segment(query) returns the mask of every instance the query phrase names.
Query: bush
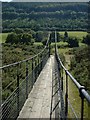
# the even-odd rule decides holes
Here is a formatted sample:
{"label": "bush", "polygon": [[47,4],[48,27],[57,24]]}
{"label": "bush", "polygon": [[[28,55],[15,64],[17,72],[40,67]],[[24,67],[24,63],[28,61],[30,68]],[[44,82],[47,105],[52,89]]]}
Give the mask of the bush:
{"label": "bush", "polygon": [[90,33],[85,37],[83,37],[83,43],[87,43],[85,44],[90,45]]}
{"label": "bush", "polygon": [[82,48],[78,47],[75,51],[75,47],[73,51],[72,51],[74,56],[71,58],[70,69],[72,73],[72,74],[80,84],[85,86],[86,88],[86,90],[87,88],[90,93],[90,73],[89,75],[90,71],[90,47],[82,47],[84,48],[80,47]]}
{"label": "bush", "polygon": [[46,45],[47,41],[47,38],[45,38],[42,40],[42,44],[45,45]]}
{"label": "bush", "polygon": [[75,38],[69,37],[67,41],[70,48],[71,47],[78,47],[79,46],[79,42],[78,42],[77,38]]}
{"label": "bush", "polygon": [[21,33],[20,34],[12,33],[10,34],[9,33],[6,40],[6,44],[7,43],[15,44],[14,43],[16,44],[21,43],[26,43],[26,44],[30,42],[32,44],[32,46],[35,41],[32,36],[32,34],[24,33],[25,34]]}
{"label": "bush", "polygon": [[10,35],[9,33],[6,39],[6,43],[12,43],[10,44],[17,43],[18,42],[18,38],[16,33],[11,33]]}

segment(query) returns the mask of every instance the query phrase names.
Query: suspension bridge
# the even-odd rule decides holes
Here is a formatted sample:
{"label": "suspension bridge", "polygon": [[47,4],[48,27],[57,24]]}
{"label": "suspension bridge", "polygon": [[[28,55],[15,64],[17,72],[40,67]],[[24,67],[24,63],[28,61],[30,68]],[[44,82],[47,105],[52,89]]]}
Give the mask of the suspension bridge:
{"label": "suspension bridge", "polygon": [[[55,53],[54,55],[50,55],[50,35],[49,35],[45,48],[39,53],[33,57],[11,64],[1,67],[2,71],[9,71],[10,68],[12,73],[13,69],[15,70],[14,72],[16,80],[14,81],[16,85],[16,87],[12,93],[7,98],[2,104],[0,108],[1,112],[0,114],[2,120],[7,120],[13,119],[17,120],[21,119],[38,118],[47,118],[51,120],[54,119],[65,119],[65,120],[69,118],[69,106],[71,109],[72,114],[73,112],[73,117],[71,118],[77,119],[75,120],[79,119],[83,120],[84,118],[89,119],[90,119],[90,96],[86,90],[84,86],[80,85],[77,81],[64,66],[60,58],[58,53],[57,40],[57,35],[55,31]],[[79,93],[80,100],[80,104],[79,105],[77,100],[77,103],[80,108],[79,115],[79,117],[77,114],[74,109],[72,104],[70,103],[69,96],[69,87],[68,85],[70,79],[76,87]],[[85,103],[87,103],[87,117],[85,117]],[[12,86],[12,82],[3,90],[4,91],[11,86]],[[21,80],[22,73],[25,73],[25,77]]]}

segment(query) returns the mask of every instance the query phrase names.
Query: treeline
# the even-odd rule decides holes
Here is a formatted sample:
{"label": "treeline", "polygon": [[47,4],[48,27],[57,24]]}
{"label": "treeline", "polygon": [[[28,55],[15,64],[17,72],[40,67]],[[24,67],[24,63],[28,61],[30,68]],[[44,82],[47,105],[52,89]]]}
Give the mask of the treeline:
{"label": "treeline", "polygon": [[3,3],[2,5],[2,9],[3,27],[3,32],[12,30],[14,28],[24,28],[22,29],[30,28],[36,30],[45,30],[45,29],[49,30],[53,29],[62,30],[86,30],[88,25],[87,26],[88,14],[88,4],[86,3],[22,3],[16,2],[18,3]]}
{"label": "treeline", "polygon": [[29,44],[33,45],[35,41],[36,42],[42,42],[45,46],[45,42],[46,43],[48,38],[49,32],[45,31],[38,31],[36,32],[32,30],[26,31],[22,30],[24,29],[16,28],[12,33],[8,34],[8,35],[6,39],[5,43],[16,44],[20,43],[18,44],[25,44],[23,43],[28,44]]}

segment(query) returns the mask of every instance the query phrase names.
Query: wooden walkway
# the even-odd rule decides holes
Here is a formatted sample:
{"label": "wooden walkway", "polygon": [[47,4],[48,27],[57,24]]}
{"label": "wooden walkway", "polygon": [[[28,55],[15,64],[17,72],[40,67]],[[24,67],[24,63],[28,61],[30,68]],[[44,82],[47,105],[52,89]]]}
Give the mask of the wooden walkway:
{"label": "wooden walkway", "polygon": [[28,98],[25,103],[19,115],[18,119],[25,118],[50,118],[51,101],[52,91],[52,67],[54,63],[54,56],[51,56],[48,60],[44,68],[40,74],[31,92],[28,97]]}

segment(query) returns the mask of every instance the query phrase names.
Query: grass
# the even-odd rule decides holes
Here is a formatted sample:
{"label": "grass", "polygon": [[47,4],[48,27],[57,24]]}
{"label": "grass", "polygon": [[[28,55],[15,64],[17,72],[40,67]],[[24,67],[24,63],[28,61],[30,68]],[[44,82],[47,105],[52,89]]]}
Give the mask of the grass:
{"label": "grass", "polygon": [[42,42],[35,42],[34,45],[38,46],[42,46],[43,45]]}
{"label": "grass", "polygon": [[5,43],[7,37],[9,33],[0,33],[0,43]]}
{"label": "grass", "polygon": [[[88,33],[87,32],[77,31],[70,31],[68,32],[67,30],[69,37],[76,37],[81,40],[84,38],[82,37],[85,37]],[[64,35],[65,32],[58,32],[62,35]]]}

